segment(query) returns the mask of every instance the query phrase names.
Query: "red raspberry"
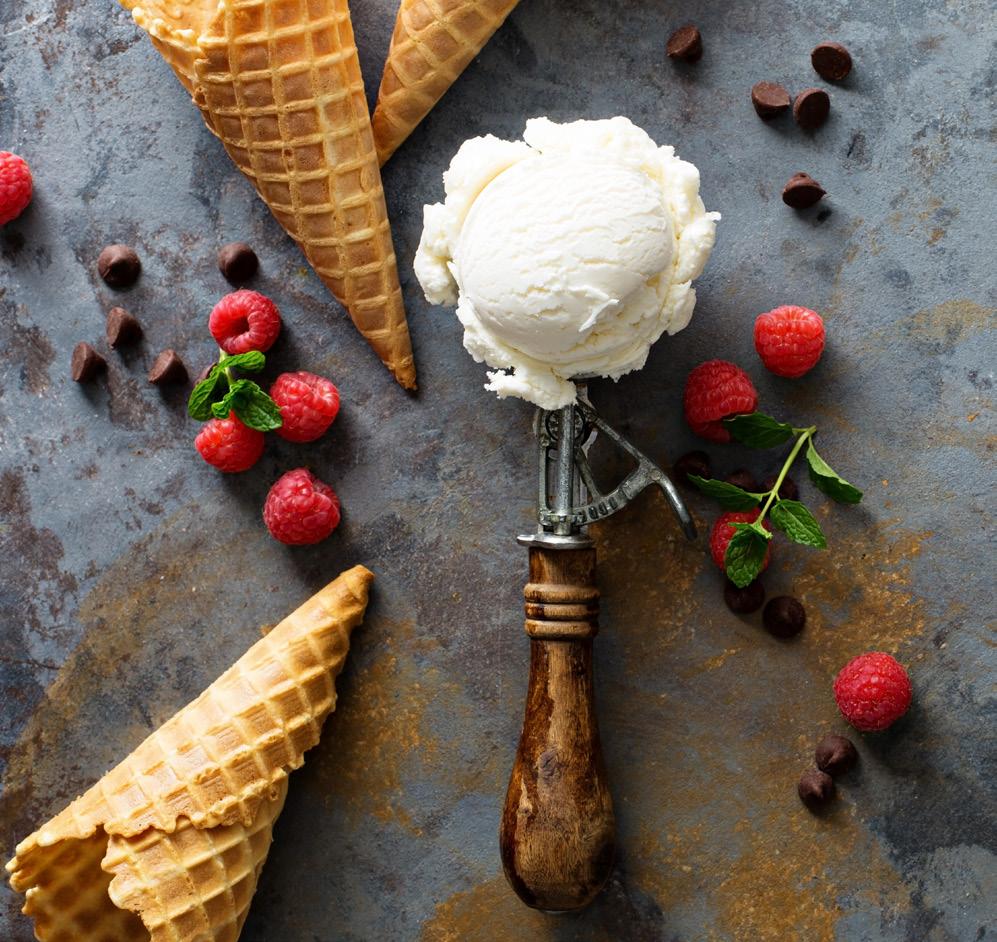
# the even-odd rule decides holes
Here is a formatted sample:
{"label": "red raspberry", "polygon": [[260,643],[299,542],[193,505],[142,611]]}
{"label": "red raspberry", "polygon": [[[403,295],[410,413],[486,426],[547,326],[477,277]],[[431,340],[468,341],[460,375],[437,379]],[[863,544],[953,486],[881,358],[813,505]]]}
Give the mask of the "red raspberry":
{"label": "red raspberry", "polygon": [[264,352],[272,346],[281,331],[281,318],[278,308],[270,299],[255,291],[242,289],[224,296],[214,307],[209,317],[209,330],[219,346],[228,354],[232,355],[255,350]]}
{"label": "red raspberry", "polygon": [[910,680],[904,667],[888,654],[880,652],[870,652],[852,659],[841,669],[834,682],[834,696],[840,711],[847,721],[857,729],[864,732],[884,730],[905,714],[911,704],[912,694]]}
{"label": "red raspberry", "polygon": [[821,315],[804,307],[785,305],[758,316],[754,328],[754,342],[756,350],[769,371],[779,376],[790,378],[800,378],[816,365],[820,358],[825,344],[825,329]]}
{"label": "red raspberry", "polygon": [[277,431],[278,435],[292,442],[310,442],[320,437],[334,421],[339,411],[340,399],[337,387],[330,381],[310,372],[282,373],[271,386],[270,395],[280,409],[283,424]]}
{"label": "red raspberry", "polygon": [[730,442],[730,433],[722,424],[722,419],[730,415],[753,412],[757,407],[758,398],[755,388],[746,373],[734,364],[723,360],[711,360],[701,364],[690,372],[685,386],[684,401],[685,417],[692,431],[702,437],[715,442]]}
{"label": "red raspberry", "polygon": [[328,537],[339,524],[341,515],[339,499],[331,487],[314,477],[307,469],[301,468],[285,473],[273,486],[267,496],[263,512],[264,521],[272,536],[283,543],[293,545],[315,544]]}
{"label": "red raspberry", "polygon": [[0,225],[4,225],[18,217],[31,201],[33,186],[32,175],[28,165],[21,157],[6,151],[0,151]]}
{"label": "red raspberry", "polygon": [[[713,526],[710,537],[710,548],[712,557],[717,566],[723,571],[725,567],[725,555],[729,542],[737,531],[731,524],[736,523],[751,523],[758,517],[761,508],[750,511],[734,511],[722,513]],[[771,543],[770,541],[762,567],[762,572],[769,565],[771,552]],[[771,530],[767,520],[762,524],[766,529]]]}
{"label": "red raspberry", "polygon": [[227,419],[213,418],[206,423],[195,439],[195,446],[205,461],[222,471],[231,473],[245,471],[254,465],[261,456],[264,446],[264,434],[248,427],[231,413]]}

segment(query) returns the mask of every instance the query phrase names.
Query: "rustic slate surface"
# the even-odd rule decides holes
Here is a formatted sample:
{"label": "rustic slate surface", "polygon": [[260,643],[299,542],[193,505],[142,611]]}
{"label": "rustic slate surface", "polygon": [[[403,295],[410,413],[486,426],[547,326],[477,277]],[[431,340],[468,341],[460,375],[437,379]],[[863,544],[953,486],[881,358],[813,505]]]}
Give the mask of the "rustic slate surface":
{"label": "rustic slate surface", "polygon": [[[34,168],[38,192],[28,213],[0,232],[0,611],[0,849],[2,853],[97,778],[315,588],[357,560],[378,572],[377,592],[340,683],[341,705],[293,786],[243,939],[247,942],[375,940],[753,940],[964,942],[991,938],[996,894],[992,608],[994,216],[994,5],[987,0],[751,3],[527,0],[385,170],[422,391],[412,399],[395,386],[223,152],[150,44],[112,0],[6,0],[0,7],[0,146],[23,153]],[[804,636],[784,644],[726,610],[704,540],[685,545],[660,498],[649,496],[599,531],[604,601],[597,671],[601,721],[618,810],[621,852],[612,885],[590,911],[564,918],[525,910],[503,883],[496,847],[498,816],[519,727],[528,655],[519,615],[526,557],[512,538],[531,523],[533,486],[529,407],[482,393],[483,370],[462,351],[456,318],[423,303],[411,269],[424,203],[441,197],[440,175],[462,139],[479,133],[518,136],[526,116],[545,113],[556,119],[626,114],[701,167],[705,202],[725,214],[692,326],[656,347],[644,372],[592,390],[605,415],[664,464],[696,444],[680,417],[681,382],[691,365],[714,355],[749,368],[767,411],[819,425],[824,454],[867,493],[861,508],[830,507],[807,486],[832,543],[825,554],[778,544],[767,589],[800,595],[810,616]],[[333,432],[314,448],[274,442],[252,473],[223,479],[195,457],[181,392],[158,392],[144,374],[159,349],[173,345],[195,372],[212,354],[205,315],[226,287],[213,264],[217,246],[236,237],[256,246],[264,268],[255,285],[278,301],[287,325],[273,368],[306,368],[335,377],[345,402]],[[844,729],[829,693],[835,670],[866,649],[892,650],[910,667],[916,692],[912,713],[886,735],[857,737],[862,760],[829,815],[815,819],[796,800],[795,781],[823,732]],[[258,518],[264,492],[280,472],[305,462],[337,487],[346,511],[339,533],[319,549],[288,550],[271,541]],[[857,60],[853,76],[831,89],[832,119],[815,134],[757,120],[747,96],[757,79],[818,86],[808,50],[824,37],[847,43]],[[787,301],[823,311],[831,342],[821,367],[799,383],[767,376],[750,346],[753,315]],[[84,389],[68,380],[69,353],[80,338],[102,345],[104,310],[122,301],[142,319],[147,339],[135,352],[110,353],[108,378]],[[365,73],[373,93],[388,42],[392,3],[355,3]],[[134,290],[113,294],[94,275],[98,249],[115,240],[136,245],[146,268]],[[689,19],[702,28],[707,53],[697,66],[671,64],[662,53],[668,32]],[[804,169],[830,194],[817,209],[794,214],[778,198],[785,178]],[[0,889],[0,939],[23,942],[32,936],[16,898]],[[716,466],[771,472],[778,456],[714,447]],[[716,508],[690,499],[702,529]]]}

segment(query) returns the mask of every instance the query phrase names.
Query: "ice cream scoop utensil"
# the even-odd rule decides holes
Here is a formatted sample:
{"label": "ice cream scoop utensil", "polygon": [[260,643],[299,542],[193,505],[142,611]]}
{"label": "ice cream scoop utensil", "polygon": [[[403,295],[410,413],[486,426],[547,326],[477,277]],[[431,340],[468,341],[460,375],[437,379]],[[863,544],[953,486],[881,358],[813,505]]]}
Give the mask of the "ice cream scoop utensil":
{"label": "ice cream scoop utensil", "polygon": [[[531,660],[524,723],[506,797],[500,829],[500,848],[506,876],[516,893],[530,906],[549,911],[578,910],[592,901],[610,876],[615,850],[615,820],[600,741],[593,694],[593,640],[598,630],[598,591],[595,577],[596,551],[582,528],[621,509],[652,483],[662,488],[688,537],[695,537],[695,526],[667,474],[600,418],[588,401],[584,384],[579,384],[579,400],[557,411],[538,410],[535,426],[538,442],[539,476],[538,531],[518,539],[529,548],[529,581],[525,588],[526,631],[530,638]],[[597,431],[636,461],[636,468],[612,490],[603,494],[596,485],[587,453]]]}

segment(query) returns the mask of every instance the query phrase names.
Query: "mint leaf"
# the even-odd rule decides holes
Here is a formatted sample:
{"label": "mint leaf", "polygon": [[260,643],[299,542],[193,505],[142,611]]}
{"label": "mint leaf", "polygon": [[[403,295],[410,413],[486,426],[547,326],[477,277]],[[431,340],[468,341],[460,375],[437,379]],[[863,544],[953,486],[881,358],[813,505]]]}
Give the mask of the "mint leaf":
{"label": "mint leaf", "polygon": [[736,415],[724,419],[723,424],[737,441],[754,448],[769,448],[784,443],[793,437],[794,431],[793,426],[778,421],[762,413],[755,412],[748,414]]}
{"label": "mint leaf", "polygon": [[212,416],[212,400],[216,392],[221,374],[215,367],[207,377],[195,386],[190,395],[188,402],[188,414],[193,418],[200,421],[205,421]]}
{"label": "mint leaf", "polygon": [[771,535],[762,527],[756,524],[734,524],[736,531],[729,543],[724,558],[726,575],[739,589],[747,586],[758,576],[763,567]]}
{"label": "mint leaf", "polygon": [[282,426],[281,411],[272,398],[255,383],[241,378],[235,382],[223,401],[228,403],[231,409],[246,426],[263,432],[271,431]]}
{"label": "mint leaf", "polygon": [[769,517],[774,526],[785,533],[793,541],[799,544],[825,549],[827,542],[818,522],[803,503],[793,500],[780,500],[771,507]]}
{"label": "mint leaf", "polygon": [[263,369],[265,365],[265,356],[261,351],[253,350],[241,354],[226,356],[221,359],[216,369],[222,370],[232,368],[237,368],[246,372],[257,372]]}
{"label": "mint leaf", "polygon": [[726,510],[750,510],[757,506],[763,495],[748,492],[736,486],[723,481],[707,479],[691,474],[687,477],[705,494],[715,499]]}
{"label": "mint leaf", "polygon": [[863,495],[861,491],[839,476],[823,459],[816,450],[812,441],[809,441],[806,453],[810,477],[816,487],[837,502],[856,504],[860,502]]}

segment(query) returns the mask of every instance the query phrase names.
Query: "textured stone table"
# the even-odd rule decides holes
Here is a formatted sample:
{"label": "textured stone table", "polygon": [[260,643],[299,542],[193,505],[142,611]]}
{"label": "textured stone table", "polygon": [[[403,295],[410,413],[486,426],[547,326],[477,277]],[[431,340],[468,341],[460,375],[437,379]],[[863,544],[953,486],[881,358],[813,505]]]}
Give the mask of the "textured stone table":
{"label": "textured stone table", "polygon": [[[226,157],[156,52],[112,0],[6,0],[0,7],[0,146],[25,154],[36,172],[37,196],[27,215],[0,231],[0,612],[0,848],[3,852],[98,777],[308,593],[355,560],[378,571],[377,593],[340,684],[341,704],[292,789],[243,939],[249,942],[391,940],[743,940],[753,942],[973,942],[994,934],[995,837],[992,585],[994,291],[993,4],[988,0],[753,3],[527,0],[384,173],[422,385],[415,399],[396,387]],[[798,593],[810,612],[805,635],[786,644],[726,610],[704,540],[687,546],[660,498],[649,495],[598,531],[604,598],[597,666],[601,721],[619,817],[619,863],[608,891],[587,913],[555,918],[524,909],[504,884],[495,845],[499,811],[519,728],[528,652],[520,621],[525,555],[512,538],[530,524],[534,489],[529,407],[482,393],[483,370],[462,351],[456,319],[423,303],[411,269],[424,204],[441,196],[440,175],[461,140],[475,134],[519,135],[526,117],[544,112],[559,120],[625,113],[701,167],[706,205],[725,214],[691,328],[656,347],[643,373],[592,388],[603,413],[664,464],[696,444],[680,417],[681,382],[691,365],[716,355],[748,367],[769,412],[818,423],[824,454],[867,493],[861,508],[830,507],[807,487],[832,544],[824,554],[779,544],[767,589]],[[154,353],[174,345],[195,371],[212,355],[205,315],[226,287],[213,264],[217,246],[237,237],[257,246],[264,270],[256,285],[276,299],[287,321],[275,366],[326,372],[341,385],[345,407],[331,434],[315,448],[275,442],[252,473],[225,479],[197,459],[181,392],[161,394],[143,380]],[[830,695],[831,678],[848,657],[874,647],[895,652],[912,669],[915,708],[890,734],[860,739],[861,765],[826,818],[812,818],[795,798],[795,782],[822,732],[844,729]],[[108,379],[83,389],[68,379],[69,354],[77,339],[102,339],[104,309],[119,298],[95,279],[96,252],[112,240],[136,244],[146,264],[140,283],[123,297],[147,328],[143,348],[111,357]],[[305,462],[334,484],[344,501],[344,523],[334,538],[317,549],[289,550],[271,541],[258,518],[263,496],[278,473]],[[747,96],[753,82],[770,77],[797,89],[816,83],[808,50],[823,37],[846,42],[857,59],[853,77],[832,89],[832,120],[814,135],[756,119]],[[831,341],[822,365],[801,383],[767,376],[753,353],[749,328],[756,313],[789,301],[823,311]],[[355,20],[370,89],[376,87],[393,17],[390,0],[357,3]],[[689,19],[701,25],[707,52],[698,66],[675,66],[662,55],[667,33]],[[821,208],[796,215],[778,199],[785,178],[804,169],[829,190]],[[716,466],[772,472],[778,455],[715,447]],[[31,931],[8,890],[0,890],[0,939],[25,942]],[[689,502],[704,529],[717,510],[697,497]]]}

